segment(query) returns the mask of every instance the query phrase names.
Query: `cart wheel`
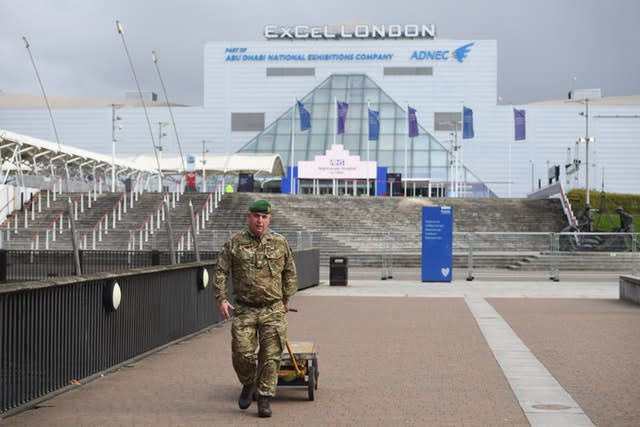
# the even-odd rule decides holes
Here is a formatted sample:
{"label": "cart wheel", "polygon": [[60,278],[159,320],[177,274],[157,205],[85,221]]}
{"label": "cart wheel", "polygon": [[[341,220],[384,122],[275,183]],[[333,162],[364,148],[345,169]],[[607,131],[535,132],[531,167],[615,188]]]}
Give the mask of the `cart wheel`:
{"label": "cart wheel", "polygon": [[317,387],[316,384],[316,370],[315,366],[310,366],[308,372],[308,395],[309,401],[313,401],[314,399],[314,392]]}
{"label": "cart wheel", "polygon": [[317,359],[314,359],[313,362],[313,366],[315,367],[314,372],[315,370],[315,388],[317,391],[318,387],[318,383],[319,371],[318,363]]}

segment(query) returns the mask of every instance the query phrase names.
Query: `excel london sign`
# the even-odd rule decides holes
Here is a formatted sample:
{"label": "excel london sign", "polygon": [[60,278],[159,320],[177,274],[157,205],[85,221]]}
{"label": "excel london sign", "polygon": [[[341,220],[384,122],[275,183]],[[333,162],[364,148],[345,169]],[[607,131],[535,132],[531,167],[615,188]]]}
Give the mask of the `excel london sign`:
{"label": "excel london sign", "polygon": [[356,25],[331,25],[313,26],[303,25],[289,26],[267,25],[264,28],[264,37],[269,40],[316,39],[362,39],[411,38],[424,38],[431,39],[435,38],[436,32],[434,24],[425,25],[411,24],[372,25],[364,24]]}

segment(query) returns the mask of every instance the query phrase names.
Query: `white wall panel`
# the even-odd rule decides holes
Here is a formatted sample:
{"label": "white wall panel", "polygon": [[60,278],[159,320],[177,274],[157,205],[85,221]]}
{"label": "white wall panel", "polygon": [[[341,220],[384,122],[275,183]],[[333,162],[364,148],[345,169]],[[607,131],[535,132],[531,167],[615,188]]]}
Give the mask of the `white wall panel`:
{"label": "white wall panel", "polygon": [[[434,112],[461,111],[463,105],[474,109],[475,138],[463,141],[463,160],[466,166],[500,196],[524,197],[531,189],[532,170],[535,187],[547,178],[547,164],[561,164],[561,180],[565,183],[564,167],[568,149],[574,150],[576,140],[585,134],[584,106],[575,102],[522,105],[516,107],[526,109],[526,141],[513,141],[513,106],[497,105],[497,43],[491,40],[379,40],[214,42],[204,45],[204,107],[173,107],[184,154],[202,155],[203,139],[210,153],[225,153],[238,150],[255,136],[257,132],[230,132],[230,112],[264,112],[267,126],[332,74],[353,73],[366,74],[405,109],[407,102],[416,109],[420,125],[431,132],[448,148],[451,137],[447,132],[433,132]],[[596,139],[590,146],[590,188],[601,189],[603,171],[606,191],[637,193],[640,180],[640,105],[592,105],[590,109],[590,135]],[[53,113],[62,144],[106,154],[111,154],[111,107],[74,109],[54,109]],[[250,54],[287,53],[305,55],[316,53],[392,53],[394,58],[388,61],[225,61],[227,48],[246,48]],[[139,108],[124,108],[118,111],[123,129],[117,131],[117,154],[124,156],[154,152],[144,111]],[[0,128],[48,140],[55,141],[48,112],[42,109],[0,109]],[[444,61],[415,61],[410,59],[412,51],[433,50],[453,50],[470,42],[474,43],[463,64],[451,59]],[[315,67],[315,76],[266,77],[266,67]],[[384,76],[384,66],[403,67],[429,66],[434,71],[431,76]],[[148,113],[156,145],[159,122],[171,122],[167,107],[149,106]],[[173,127],[165,127],[162,143],[168,156],[178,154],[178,146]],[[570,187],[585,185],[584,166],[576,179],[570,179]],[[585,146],[580,146],[580,158],[585,161]]]}

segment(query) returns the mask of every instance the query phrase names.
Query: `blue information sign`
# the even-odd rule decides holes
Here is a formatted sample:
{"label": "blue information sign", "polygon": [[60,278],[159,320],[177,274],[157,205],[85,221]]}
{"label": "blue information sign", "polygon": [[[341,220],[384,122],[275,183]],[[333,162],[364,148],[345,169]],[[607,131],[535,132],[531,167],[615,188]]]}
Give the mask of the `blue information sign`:
{"label": "blue information sign", "polygon": [[424,206],[422,213],[422,282],[451,282],[452,278],[452,237],[453,211],[452,207],[444,206]]}

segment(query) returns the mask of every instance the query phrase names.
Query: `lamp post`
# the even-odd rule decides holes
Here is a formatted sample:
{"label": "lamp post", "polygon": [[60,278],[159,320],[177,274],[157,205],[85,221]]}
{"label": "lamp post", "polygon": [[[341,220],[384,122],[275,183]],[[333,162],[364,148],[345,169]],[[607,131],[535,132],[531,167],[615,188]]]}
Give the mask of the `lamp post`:
{"label": "lamp post", "polygon": [[205,153],[209,151],[205,149],[205,144],[210,141],[202,140],[202,182],[203,180],[202,187],[202,192],[206,192],[207,191],[206,182],[206,162]]}
{"label": "lamp post", "polygon": [[586,165],[585,181],[586,193],[586,199],[585,201],[586,205],[590,205],[589,184],[589,143],[594,142],[594,138],[590,137],[586,137],[582,138],[578,138],[578,142],[585,143],[586,149],[585,159]]}
{"label": "lamp post", "polygon": [[158,124],[158,144],[156,147],[158,151],[158,163],[160,168],[159,181],[159,192],[162,192],[162,176],[163,178],[162,169],[162,151],[163,153],[162,137],[163,137],[168,135],[162,131],[164,127],[169,125],[169,123],[160,121]]}
{"label": "lamp post", "polygon": [[115,160],[116,138],[115,134],[116,128],[116,122],[122,119],[121,117],[116,115],[116,109],[121,108],[123,105],[115,104],[111,104],[112,110],[112,157],[111,180],[111,191],[115,192],[116,169],[115,164]]}
{"label": "lamp post", "polygon": [[450,150],[451,158],[449,163],[450,177],[451,182],[450,185],[450,196],[454,198],[458,198],[458,188],[459,184],[458,180],[460,163],[458,150],[462,148],[461,147],[458,142],[458,130],[462,122],[458,121],[446,121],[441,124],[453,125],[454,129],[450,134],[452,138],[450,141]]}
{"label": "lamp post", "polygon": [[585,98],[585,111],[579,114],[585,117],[585,138],[579,138],[578,142],[585,143],[586,149],[585,159],[586,165],[585,179],[586,195],[586,205],[590,205],[589,184],[589,142],[593,142],[593,138],[589,138],[589,98]]}

